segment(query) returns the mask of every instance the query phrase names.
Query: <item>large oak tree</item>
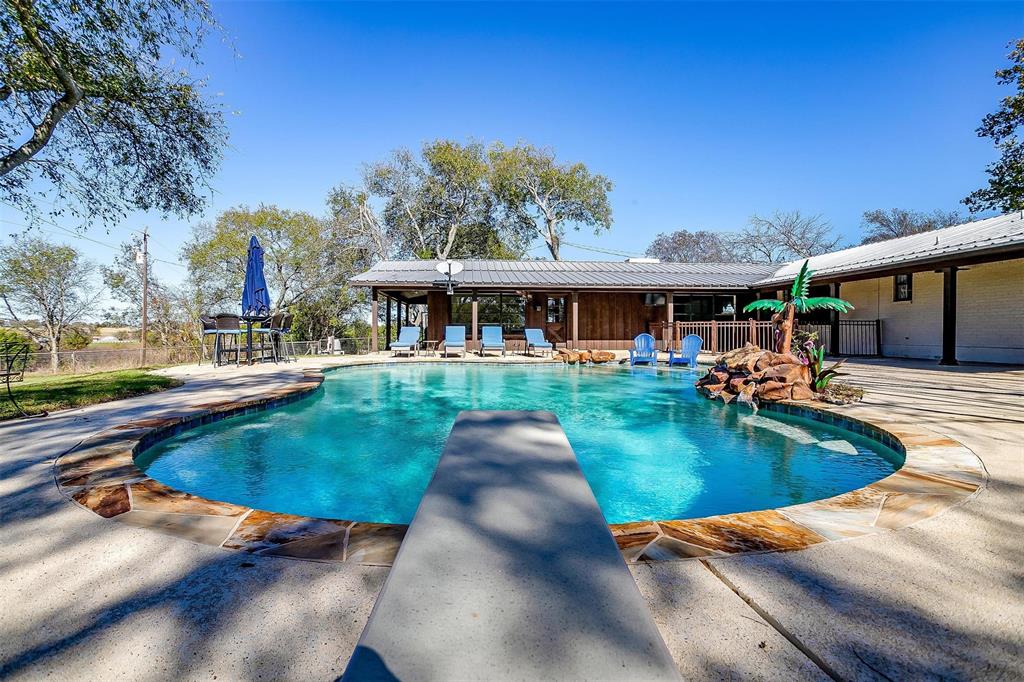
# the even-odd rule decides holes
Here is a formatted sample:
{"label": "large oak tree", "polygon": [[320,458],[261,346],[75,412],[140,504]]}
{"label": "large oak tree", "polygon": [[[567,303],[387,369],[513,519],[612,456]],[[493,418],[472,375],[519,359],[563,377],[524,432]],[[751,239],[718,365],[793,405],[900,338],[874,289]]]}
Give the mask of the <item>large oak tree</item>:
{"label": "large oak tree", "polygon": [[262,205],[253,210],[243,206],[223,211],[213,223],[202,223],[194,226],[191,237],[183,249],[192,282],[205,293],[209,305],[234,311],[239,309],[250,236],[255,234],[264,250],[264,268],[273,309],[277,311],[311,299],[344,283],[353,273],[351,252],[346,241],[336,233],[332,224],[307,213],[286,210],[273,206]]}
{"label": "large oak tree", "polygon": [[[341,217],[360,234],[366,250],[399,256],[444,260],[450,258],[513,258],[521,255],[533,228],[521,215],[507,210],[493,193],[489,183],[490,165],[484,145],[474,142],[464,143],[442,139],[424,144],[418,156],[405,148],[395,151],[385,160],[368,166],[365,170],[362,189],[339,187],[329,196],[329,207],[336,218]],[[372,215],[371,198],[381,203],[379,216]]]}
{"label": "large oak tree", "polygon": [[499,143],[492,146],[489,152],[491,164],[490,182],[495,196],[511,213],[536,226],[536,233],[543,238],[553,259],[560,260],[560,248],[567,226],[579,231],[583,227],[593,228],[595,236],[611,228],[612,215],[608,194],[612,189],[612,182],[603,175],[593,173],[582,163],[558,163],[553,151],[522,143],[509,148]]}
{"label": "large oak tree", "polygon": [[1024,39],[1019,39],[1008,56],[1011,62],[1010,66],[996,71],[996,78],[999,84],[1013,86],[1016,90],[1002,99],[998,110],[985,116],[980,127],[976,131],[979,136],[990,138],[1000,152],[1000,158],[985,168],[989,176],[988,186],[977,190],[962,201],[972,213],[992,209],[1007,212],[1024,211],[1024,146],[1016,134],[1024,123]]}
{"label": "large oak tree", "polygon": [[134,210],[152,210],[183,216],[198,214],[204,203],[203,186],[217,169],[226,137],[220,109],[205,92],[205,82],[192,72],[200,66],[199,50],[205,35],[217,27],[206,0],[1,0],[0,13],[0,200],[19,208],[32,220],[67,213],[87,223],[112,221]]}

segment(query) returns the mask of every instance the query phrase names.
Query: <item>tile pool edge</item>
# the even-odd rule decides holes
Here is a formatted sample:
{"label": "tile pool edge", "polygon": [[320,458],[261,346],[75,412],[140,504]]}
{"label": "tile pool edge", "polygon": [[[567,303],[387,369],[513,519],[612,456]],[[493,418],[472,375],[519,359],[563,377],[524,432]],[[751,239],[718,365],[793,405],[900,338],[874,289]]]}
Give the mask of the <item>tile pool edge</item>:
{"label": "tile pool edge", "polygon": [[[410,361],[365,361],[317,370],[304,368],[295,383],[239,400],[200,404],[135,420],[96,433],[54,461],[54,479],[63,497],[103,517],[209,545],[261,554],[330,562],[344,561],[373,565],[391,565],[407,529],[405,525],[307,517],[259,510],[204,498],[170,488],[150,477],[135,465],[135,457],[154,444],[191,428],[234,416],[280,407],[313,394],[324,380],[324,371],[401,364]],[[858,419],[827,404],[786,402],[761,405],[764,411],[785,413],[829,424],[869,437],[905,455],[904,465],[893,474],[858,489],[829,498],[780,508],[691,519],[674,519],[609,525],[626,563],[672,560],[801,549],[815,545],[903,528],[962,504],[984,486],[988,476],[980,459],[962,444],[919,426],[876,419]]]}

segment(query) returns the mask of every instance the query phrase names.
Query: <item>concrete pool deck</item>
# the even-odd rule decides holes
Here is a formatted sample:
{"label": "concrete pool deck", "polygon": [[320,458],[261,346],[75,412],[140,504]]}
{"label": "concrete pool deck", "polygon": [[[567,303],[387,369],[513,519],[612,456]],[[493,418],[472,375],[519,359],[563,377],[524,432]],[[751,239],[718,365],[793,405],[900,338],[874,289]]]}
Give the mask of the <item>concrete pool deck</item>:
{"label": "concrete pool deck", "polygon": [[[853,380],[870,390],[865,403],[843,409],[858,418],[904,419],[964,443],[983,459],[990,483],[967,503],[908,528],[792,552],[630,566],[681,672],[687,677],[746,676],[816,678],[829,673],[846,678],[946,676],[953,677],[1021,677],[1024,673],[1022,566],[1024,560],[1024,371],[989,367],[940,368],[924,361],[848,361]],[[319,364],[305,361],[295,365],[246,368],[173,368],[187,385],[164,393],[54,414],[46,419],[0,424],[0,539],[6,551],[0,561],[0,677],[37,677],[41,675],[168,678],[334,677],[344,669],[387,572],[387,568],[293,561],[229,552],[109,522],[63,500],[53,483],[52,460],[85,437],[124,421],[199,401],[235,400],[268,385],[293,383],[297,369]],[[347,358],[327,358],[327,364],[352,362]]]}

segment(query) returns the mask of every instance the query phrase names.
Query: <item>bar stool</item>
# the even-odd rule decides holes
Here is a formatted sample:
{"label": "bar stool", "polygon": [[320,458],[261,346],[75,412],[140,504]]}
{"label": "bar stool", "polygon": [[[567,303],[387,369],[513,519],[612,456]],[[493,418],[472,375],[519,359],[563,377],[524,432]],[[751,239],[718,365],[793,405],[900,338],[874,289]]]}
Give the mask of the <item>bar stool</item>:
{"label": "bar stool", "polygon": [[272,332],[280,346],[284,361],[296,359],[294,348],[294,344],[284,337],[291,332],[291,328],[293,321],[293,314],[289,313],[284,313],[281,317],[280,322],[273,325]]}
{"label": "bar stool", "polygon": [[[240,364],[240,353],[241,347],[240,338],[242,331],[240,327],[240,316],[232,314],[219,314],[215,316],[216,334],[214,354],[214,364],[219,366],[223,354],[234,353],[236,366]],[[223,347],[222,339],[231,339],[231,345],[227,348]]]}
{"label": "bar stool", "polygon": [[204,315],[199,318],[201,329],[201,345],[199,355],[199,365],[201,366],[203,358],[205,354],[205,341],[207,336],[214,335],[215,337],[214,343],[216,349],[216,343],[217,327],[215,319],[206,315]]}
{"label": "bar stool", "polygon": [[283,317],[283,313],[277,313],[259,323],[261,325],[252,331],[260,336],[259,349],[262,355],[268,348],[271,352],[271,359],[277,364],[279,357],[277,346],[276,330],[280,325]]}

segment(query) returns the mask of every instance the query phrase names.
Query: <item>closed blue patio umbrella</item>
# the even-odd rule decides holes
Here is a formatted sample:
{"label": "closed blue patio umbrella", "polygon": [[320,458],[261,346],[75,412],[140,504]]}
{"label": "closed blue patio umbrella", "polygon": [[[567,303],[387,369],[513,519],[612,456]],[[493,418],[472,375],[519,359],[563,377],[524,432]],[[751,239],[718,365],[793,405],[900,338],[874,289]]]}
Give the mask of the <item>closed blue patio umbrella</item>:
{"label": "closed blue patio umbrella", "polygon": [[270,299],[264,272],[264,252],[255,236],[251,236],[248,249],[246,270],[241,302],[243,316],[252,317],[268,316],[270,309]]}
{"label": "closed blue patio umbrella", "polygon": [[241,301],[242,315],[247,324],[247,352],[250,364],[252,363],[252,323],[253,319],[265,318],[270,313],[270,299],[264,272],[264,252],[255,236],[251,236],[248,249],[245,278]]}

